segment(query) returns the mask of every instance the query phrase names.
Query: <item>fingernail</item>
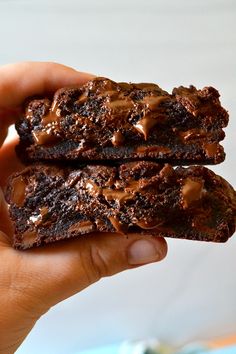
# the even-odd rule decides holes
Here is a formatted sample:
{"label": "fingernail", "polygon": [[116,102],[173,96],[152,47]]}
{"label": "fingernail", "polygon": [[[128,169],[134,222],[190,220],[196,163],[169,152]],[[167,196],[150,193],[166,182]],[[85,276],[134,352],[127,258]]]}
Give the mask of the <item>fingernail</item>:
{"label": "fingernail", "polygon": [[138,240],[131,244],[130,248],[128,250],[128,261],[130,265],[137,265],[149,263],[157,261],[163,258],[160,251],[155,243],[155,242],[150,241],[141,239],[143,240]]}

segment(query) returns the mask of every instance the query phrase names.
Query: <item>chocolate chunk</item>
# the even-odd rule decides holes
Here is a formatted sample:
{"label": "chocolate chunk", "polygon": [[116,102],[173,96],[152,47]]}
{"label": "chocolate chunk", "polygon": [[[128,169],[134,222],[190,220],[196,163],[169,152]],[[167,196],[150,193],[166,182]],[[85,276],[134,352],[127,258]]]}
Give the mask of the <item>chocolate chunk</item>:
{"label": "chocolate chunk", "polygon": [[114,133],[111,140],[113,145],[116,146],[121,146],[123,144],[124,140],[124,138],[121,132],[119,131],[115,132]]}
{"label": "chocolate chunk", "polygon": [[29,231],[31,230],[26,230],[21,236],[20,242],[21,242],[23,250],[24,249],[25,249],[33,247],[35,245],[38,235],[36,230]]}
{"label": "chocolate chunk", "polygon": [[26,184],[22,176],[19,176],[15,178],[12,184],[11,194],[11,198],[14,204],[15,204],[19,207],[24,206],[26,188]]}
{"label": "chocolate chunk", "polygon": [[224,137],[223,129],[228,123],[228,113],[220,104],[218,91],[211,87],[206,87],[199,91],[193,86],[175,88],[171,95],[154,84],[137,84],[117,83],[105,78],[95,78],[82,87],[61,89],[56,92],[52,103],[48,98],[32,100],[26,108],[25,116],[17,122],[16,127],[20,137],[20,143],[16,150],[22,159],[30,161],[47,160],[78,160],[82,161],[101,160],[107,160],[154,159],[160,162],[170,162],[176,165],[195,163],[204,163],[215,164],[223,161],[225,156],[223,148],[219,143]]}
{"label": "chocolate chunk", "polygon": [[[126,234],[130,232],[137,232],[159,236],[218,242],[224,242],[235,232],[236,202],[236,194],[232,187],[224,180],[203,166],[181,167],[174,168],[170,165],[163,165],[146,161],[127,163],[119,166],[91,165],[79,168],[65,167],[57,167],[45,164],[35,165],[11,176],[6,192],[6,198],[10,206],[10,214],[15,226],[15,233],[13,242],[14,248],[25,249],[57,241],[76,237],[93,232],[117,232],[121,234]],[[16,195],[16,187],[19,190]]]}
{"label": "chocolate chunk", "polygon": [[184,183],[182,187],[182,194],[183,204],[184,208],[187,208],[191,206],[194,202],[194,201],[198,201],[202,198],[203,194],[203,189],[204,183],[202,179],[198,180],[190,179],[192,178],[188,178],[184,180]]}

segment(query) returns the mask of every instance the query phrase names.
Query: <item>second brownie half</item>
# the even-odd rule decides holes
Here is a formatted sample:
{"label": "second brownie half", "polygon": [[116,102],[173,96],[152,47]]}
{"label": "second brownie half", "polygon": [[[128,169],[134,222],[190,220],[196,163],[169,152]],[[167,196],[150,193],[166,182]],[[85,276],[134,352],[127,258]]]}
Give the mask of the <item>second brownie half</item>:
{"label": "second brownie half", "polygon": [[29,167],[11,177],[6,194],[7,201],[10,205],[10,215],[15,225],[15,234],[13,242],[15,248],[24,249],[66,239],[77,237],[93,232],[117,232],[121,234],[137,233],[168,237],[185,238],[195,240],[225,242],[235,232],[236,202],[236,194],[232,187],[222,178],[203,166],[193,166],[186,168],[178,167],[174,169],[172,166],[143,161],[128,163],[115,167],[100,165],[91,165],[74,168],[68,168],[43,164]]}

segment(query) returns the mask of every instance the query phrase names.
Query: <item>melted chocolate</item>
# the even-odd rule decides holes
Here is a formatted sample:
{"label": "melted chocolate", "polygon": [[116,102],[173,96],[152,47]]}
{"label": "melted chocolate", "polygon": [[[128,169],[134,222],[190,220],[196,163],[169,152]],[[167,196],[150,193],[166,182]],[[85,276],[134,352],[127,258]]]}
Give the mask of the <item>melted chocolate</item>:
{"label": "melted chocolate", "polygon": [[121,146],[124,142],[124,137],[120,131],[116,131],[118,132],[114,132],[114,133],[111,140],[113,145],[116,146]]}
{"label": "melted chocolate", "polygon": [[38,237],[36,230],[31,230],[33,231],[25,231],[22,235],[22,242],[25,247],[31,247],[36,241]]}
{"label": "melted chocolate", "polygon": [[217,153],[219,145],[218,143],[206,143],[205,145],[204,143],[205,152],[207,156],[208,157],[210,158],[215,156]]}
{"label": "melted chocolate", "polygon": [[52,106],[47,115],[45,115],[42,119],[42,124],[43,126],[47,126],[48,124],[52,125],[54,124],[58,124],[60,120],[61,111],[60,110],[58,107],[58,104],[56,100],[54,100],[52,104]]}
{"label": "melted chocolate", "polygon": [[106,200],[114,200],[119,204],[124,203],[124,202],[133,198],[132,194],[121,190],[117,190],[106,188],[101,188],[94,183],[94,182],[90,180],[86,184],[86,188],[91,195],[94,196],[102,195],[104,196]]}
{"label": "melted chocolate", "polygon": [[138,181],[134,181],[136,180],[131,181],[126,185],[122,188],[122,184],[121,186],[119,180],[115,181],[113,180],[105,184],[107,185],[111,184],[115,186],[117,188],[102,188],[100,187],[95,183],[91,180],[87,181],[85,187],[91,196],[96,196],[103,195],[107,201],[114,200],[120,205],[125,202],[133,199],[133,195],[137,192],[139,192],[142,187],[142,181],[141,179]]}
{"label": "melted chocolate", "polygon": [[131,193],[124,191],[120,190],[104,189],[103,188],[102,193],[107,201],[111,200],[115,200],[118,204],[119,205],[126,202],[127,200],[131,200],[133,199],[133,195]]}
{"label": "melted chocolate", "polygon": [[140,146],[136,149],[137,153],[148,153],[153,152],[163,154],[167,154],[171,152],[171,149],[167,147],[163,146]]}
{"label": "melted chocolate", "polygon": [[209,136],[209,134],[208,132],[203,130],[204,129],[192,129],[183,132],[179,132],[180,137],[185,141],[187,141],[195,139],[203,139],[207,136]]}
{"label": "melted chocolate", "polygon": [[186,208],[190,207],[192,204],[192,203],[201,199],[203,194],[203,190],[204,184],[203,180],[194,180],[190,178],[186,178],[184,181],[182,188],[182,199],[183,207]]}
{"label": "melted chocolate", "polygon": [[12,182],[12,195],[11,193],[12,202],[17,205],[15,206],[21,207],[24,205],[26,192],[26,186],[27,186],[22,176],[17,176],[19,177],[14,178]]}
{"label": "melted chocolate", "polygon": [[146,104],[145,105],[144,110],[144,115],[134,126],[139,132],[143,134],[145,140],[147,140],[150,132],[152,128],[161,122],[161,123],[165,121],[166,120],[166,116],[163,109],[160,106],[161,103],[170,98],[167,96],[147,96],[141,101]]}
{"label": "melted chocolate", "polygon": [[[53,101],[52,107],[46,115],[42,117],[41,123],[43,128],[42,130],[33,130],[32,133],[34,140],[37,145],[51,145],[55,143],[60,138],[56,134],[59,128],[58,127],[60,120],[60,109],[58,108],[57,101]],[[31,116],[30,119],[32,118]]]}
{"label": "melted chocolate", "polygon": [[[163,102],[170,99],[170,97],[166,95],[164,96],[145,96],[142,101],[146,106],[147,109],[154,112],[159,111],[161,110],[159,106]],[[162,108],[162,112],[163,114],[163,110]]]}
{"label": "melted chocolate", "polygon": [[72,225],[68,230],[70,232],[80,232],[82,234],[84,233],[88,233],[92,232],[95,228],[94,224],[91,221],[87,220],[85,221],[81,221]]}
{"label": "melted chocolate", "polygon": [[29,219],[35,226],[39,226],[43,221],[44,217],[48,214],[48,208],[46,207],[41,207],[43,208],[39,208],[40,213],[37,215],[32,215]]}
{"label": "melted chocolate", "polygon": [[102,194],[102,188],[101,188],[95,183],[91,180],[90,180],[86,183],[85,187],[89,193],[89,194],[93,196],[97,196]]}
{"label": "melted chocolate", "polygon": [[145,117],[138,121],[134,126],[141,134],[143,134],[145,140],[149,139],[148,138],[149,133],[151,129],[152,128],[159,122],[154,118],[150,116],[145,116]]}
{"label": "melted chocolate", "polygon": [[163,224],[163,221],[158,220],[154,220],[148,221],[144,219],[145,220],[140,220],[135,223],[138,226],[143,229],[149,230],[150,229],[154,229]]}
{"label": "melted chocolate", "polygon": [[35,141],[38,145],[49,145],[53,144],[58,141],[59,138],[57,136],[53,135],[53,133],[51,129],[47,129],[46,131],[37,131],[37,130],[32,132],[33,137]]}
{"label": "melted chocolate", "polygon": [[120,222],[117,217],[113,216],[112,216],[108,217],[108,218],[113,226],[115,228],[116,232],[124,234],[127,232],[127,227]]}

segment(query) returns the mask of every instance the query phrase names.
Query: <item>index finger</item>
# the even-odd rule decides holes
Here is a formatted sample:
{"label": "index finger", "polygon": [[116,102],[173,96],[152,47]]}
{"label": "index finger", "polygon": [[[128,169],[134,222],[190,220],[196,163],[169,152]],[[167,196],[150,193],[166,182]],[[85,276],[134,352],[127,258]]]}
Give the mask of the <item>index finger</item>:
{"label": "index finger", "polygon": [[73,85],[81,85],[85,83],[89,80],[94,77],[93,75],[86,73],[79,72],[72,68],[59,64],[51,62],[23,62],[19,63],[5,65],[0,67],[0,107],[1,111],[6,110],[13,110],[21,105],[27,97],[34,95],[48,94],[64,86]]}
{"label": "index finger", "polygon": [[87,73],[79,72],[72,68],[59,64],[51,62],[20,62],[22,63],[11,64],[0,66],[0,148],[7,135],[7,129],[21,113],[21,106],[27,97],[35,95],[45,95],[53,92],[59,88],[70,85],[82,85],[95,76]]}

